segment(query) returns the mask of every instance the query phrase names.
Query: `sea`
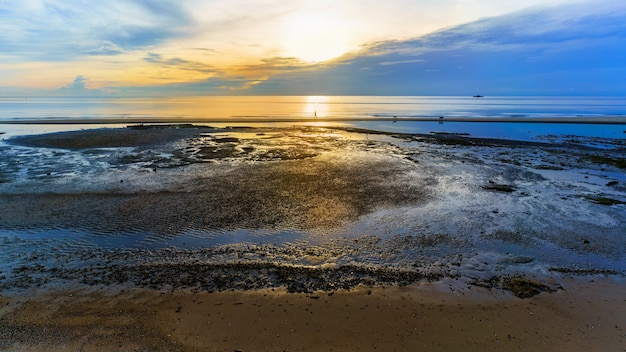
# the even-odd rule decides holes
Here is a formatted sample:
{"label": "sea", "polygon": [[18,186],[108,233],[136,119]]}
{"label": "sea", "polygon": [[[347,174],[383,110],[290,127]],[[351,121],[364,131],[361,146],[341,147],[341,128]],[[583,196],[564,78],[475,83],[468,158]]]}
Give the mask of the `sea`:
{"label": "sea", "polygon": [[[626,138],[626,97],[579,96],[313,96],[173,96],[169,97],[0,97],[0,132],[10,135],[50,132],[98,125],[113,126],[135,123],[204,123],[218,126],[286,124],[344,125],[390,132],[419,133],[461,133],[480,138],[498,138],[520,140],[532,140],[549,136],[576,136],[598,138]],[[610,124],[589,123],[609,120]]]}

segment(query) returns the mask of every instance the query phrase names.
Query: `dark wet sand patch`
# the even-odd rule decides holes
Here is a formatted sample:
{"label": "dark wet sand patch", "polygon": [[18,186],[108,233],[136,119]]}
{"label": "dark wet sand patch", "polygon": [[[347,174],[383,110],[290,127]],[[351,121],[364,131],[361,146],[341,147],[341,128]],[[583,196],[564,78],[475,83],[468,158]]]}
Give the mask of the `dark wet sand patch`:
{"label": "dark wet sand patch", "polygon": [[145,146],[168,143],[185,138],[190,138],[206,131],[214,130],[213,128],[205,126],[183,125],[137,125],[124,128],[108,128],[52,133],[43,135],[21,136],[15,137],[9,140],[10,143],[33,147],[72,149],[127,147]]}
{"label": "dark wet sand patch", "polygon": [[164,234],[180,232],[192,229],[271,228],[276,227],[299,228],[334,227],[384,206],[418,204],[428,201],[430,181],[426,180],[421,183],[404,181],[400,177],[414,166],[410,163],[363,159],[357,163],[318,159],[308,159],[291,162],[268,163],[240,166],[221,174],[199,179],[188,185],[189,191],[135,192],[131,191],[100,193],[60,194],[56,193],[3,195],[0,205],[0,213],[12,216],[0,216],[0,228],[72,228],[100,232],[127,232],[144,231]]}
{"label": "dark wet sand patch", "polygon": [[610,206],[615,205],[626,204],[626,201],[624,201],[612,198],[601,196],[586,196],[585,198],[590,201],[600,205],[605,205]]}
{"label": "dark wet sand patch", "polygon": [[516,189],[514,186],[506,184],[501,184],[492,183],[482,186],[483,189],[488,190],[510,193],[514,192]]}
{"label": "dark wet sand patch", "polygon": [[[145,146],[161,144],[187,138],[199,137],[208,132],[258,130],[257,136],[263,136],[266,128],[240,127],[227,127],[223,129],[218,129],[207,126],[188,124],[171,124],[157,125],[132,125],[125,128],[106,128],[52,133],[39,135],[13,137],[8,142],[13,144],[36,147],[76,149]],[[564,146],[574,149],[591,150],[597,150],[597,148],[571,143],[564,144],[541,142],[472,137],[462,133],[408,133],[388,132],[350,127],[334,127],[335,129],[349,132],[374,135],[387,135],[401,139],[417,139],[439,144],[465,146],[551,147]],[[595,157],[591,161],[611,164],[623,167],[623,160],[619,158]],[[238,138],[233,137],[215,138],[216,143],[239,143]],[[302,130],[318,130],[318,127],[293,127]],[[289,130],[289,128],[281,128],[281,130]]]}
{"label": "dark wet sand patch", "polygon": [[626,158],[615,158],[603,156],[595,155],[589,156],[589,160],[594,163],[601,164],[610,165],[615,166],[622,169],[626,169]]}
{"label": "dark wet sand patch", "polygon": [[515,275],[517,276],[495,276],[490,279],[483,282],[476,282],[475,285],[485,287],[490,289],[495,288],[509,291],[519,298],[523,299],[532,297],[544,292],[556,292],[557,288],[553,288],[530,277]]}

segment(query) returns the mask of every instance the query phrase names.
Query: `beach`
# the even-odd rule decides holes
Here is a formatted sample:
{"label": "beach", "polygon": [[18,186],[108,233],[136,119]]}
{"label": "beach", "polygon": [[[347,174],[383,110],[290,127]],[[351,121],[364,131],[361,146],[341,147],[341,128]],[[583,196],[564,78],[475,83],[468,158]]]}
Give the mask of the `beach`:
{"label": "beach", "polygon": [[214,293],[186,291],[166,291],[124,290],[116,293],[95,289],[36,294],[27,298],[2,299],[2,349],[9,351],[63,351],[70,350],[93,351],[389,351],[415,350],[436,351],[470,351],[499,350],[524,351],[558,350],[581,351],[597,350],[616,351],[623,349],[625,336],[624,311],[625,286],[605,279],[594,280],[566,279],[564,290],[524,300],[480,288],[460,294],[448,291],[436,285],[421,285],[414,287],[390,287],[364,288],[333,293],[288,294],[281,290],[245,291]]}
{"label": "beach", "polygon": [[186,124],[140,124],[119,128],[96,128],[37,135],[11,137],[0,148],[0,240],[3,246],[0,255],[0,324],[3,350],[237,351],[270,350],[532,350],[621,350],[626,337],[624,296],[626,205],[625,140],[549,135],[535,142],[472,137],[462,133],[401,133],[342,126],[301,124],[259,127],[216,127]]}
{"label": "beach", "polygon": [[449,1],[144,1],[0,1],[0,352],[45,351],[118,352],[385,351],[626,351],[626,44],[626,1],[605,0]]}

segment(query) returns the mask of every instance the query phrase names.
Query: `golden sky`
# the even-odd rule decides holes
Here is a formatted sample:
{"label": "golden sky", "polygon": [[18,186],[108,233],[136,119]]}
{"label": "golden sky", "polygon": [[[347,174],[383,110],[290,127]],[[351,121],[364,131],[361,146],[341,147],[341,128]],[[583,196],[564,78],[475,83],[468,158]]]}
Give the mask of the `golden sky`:
{"label": "golden sky", "polygon": [[[212,81],[222,82],[225,89],[245,89],[285,73],[295,71],[304,72],[356,56],[380,43],[402,42],[487,18],[493,18],[529,8],[558,5],[597,4],[591,0],[385,0],[163,0],[159,1],[137,0],[0,0],[0,87],[26,87],[48,89],[67,88],[107,89],[111,87],[150,87]],[[415,56],[379,64],[417,63],[425,60]],[[621,3],[616,0],[597,0],[603,3]],[[534,30],[531,22],[526,30]]]}

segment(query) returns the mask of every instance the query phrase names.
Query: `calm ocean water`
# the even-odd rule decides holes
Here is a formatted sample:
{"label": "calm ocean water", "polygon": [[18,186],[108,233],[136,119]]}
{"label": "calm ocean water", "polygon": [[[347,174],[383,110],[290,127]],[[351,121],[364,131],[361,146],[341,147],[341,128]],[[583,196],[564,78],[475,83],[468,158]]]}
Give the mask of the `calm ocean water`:
{"label": "calm ocean water", "polygon": [[[442,132],[467,133],[479,137],[530,139],[548,134],[611,138],[625,138],[626,125],[601,126],[597,125],[581,127],[577,125],[508,123],[444,123],[420,121],[402,121],[402,119],[436,118],[442,116],[449,118],[468,118],[479,117],[499,119],[516,118],[620,118],[626,122],[626,98],[618,97],[446,97],[369,96],[218,96],[210,97],[130,98],[52,97],[31,98],[27,97],[0,98],[0,129],[10,133],[17,129],[25,133],[24,128],[9,127],[1,122],[37,121],[44,124],[58,119],[75,123],[106,120],[124,123],[144,120],[170,122],[189,120],[211,120],[212,125],[217,120],[230,125],[250,119],[274,121],[285,119],[316,119],[317,123],[323,123],[324,119],[342,120],[343,124],[395,132],[413,132],[417,133]],[[377,119],[398,117],[398,121],[377,121]],[[33,133],[42,129],[29,128]]]}
{"label": "calm ocean water", "polygon": [[218,96],[212,97],[132,98],[88,98],[84,97],[18,98],[0,98],[0,120],[65,118],[69,119],[144,118],[160,118],[165,119],[186,118],[235,119],[245,117],[290,118],[312,118],[316,114],[318,118],[328,118],[409,117],[415,118],[444,116],[449,117],[577,117],[626,116],[626,98],[620,97],[486,97],[480,98],[464,97],[324,96]]}

